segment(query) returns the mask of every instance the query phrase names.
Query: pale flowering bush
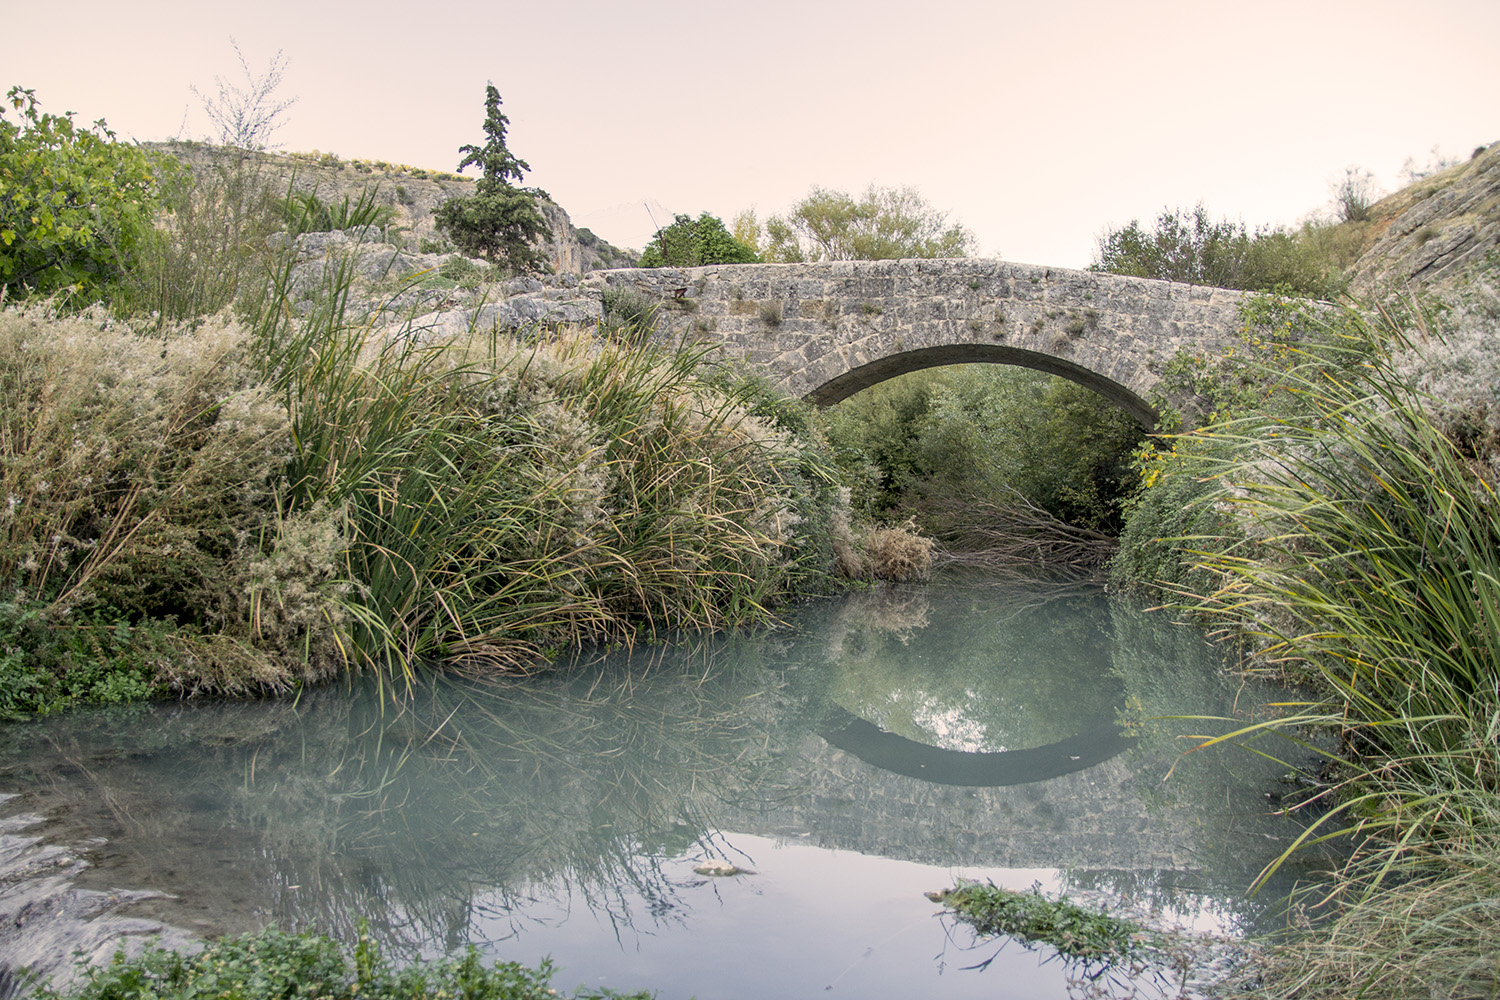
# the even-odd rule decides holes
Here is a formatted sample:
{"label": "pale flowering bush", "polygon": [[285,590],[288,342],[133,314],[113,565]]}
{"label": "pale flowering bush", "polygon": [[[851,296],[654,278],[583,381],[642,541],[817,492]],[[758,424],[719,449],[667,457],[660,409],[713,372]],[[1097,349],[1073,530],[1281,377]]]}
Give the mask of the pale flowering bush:
{"label": "pale flowering bush", "polygon": [[[260,387],[245,357],[249,334],[241,325],[222,315],[165,335],[141,336],[100,309],[66,316],[36,304],[0,312],[0,377],[6,402],[0,424],[0,602],[29,624],[36,662],[58,658],[57,669],[67,673],[78,657],[109,656],[138,663],[143,685],[230,690],[281,684],[301,672],[308,635],[258,644],[247,609],[256,601],[250,566],[279,551],[278,491],[292,447],[287,409]],[[315,615],[304,609],[297,621],[321,634],[337,627],[337,614]],[[94,628],[115,630],[121,638],[106,650],[82,634]],[[337,590],[325,588],[314,603],[336,601]],[[306,586],[323,587],[316,572]]]}

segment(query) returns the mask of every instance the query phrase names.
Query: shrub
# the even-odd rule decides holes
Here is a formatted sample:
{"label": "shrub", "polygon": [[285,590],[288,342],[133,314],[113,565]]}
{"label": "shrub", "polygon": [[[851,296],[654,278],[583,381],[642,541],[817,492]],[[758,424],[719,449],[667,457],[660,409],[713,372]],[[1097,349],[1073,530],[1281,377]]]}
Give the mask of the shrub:
{"label": "shrub", "polygon": [[261,173],[259,160],[232,154],[214,157],[208,168],[196,173],[165,157],[159,165],[164,208],[155,225],[140,242],[111,299],[112,309],[139,322],[154,315],[160,328],[210,315],[232,304],[243,288],[257,282],[267,266],[266,238],[282,225],[277,208],[278,200]]}
{"label": "shrub", "polygon": [[1335,215],[1342,222],[1364,222],[1370,219],[1372,206],[1380,195],[1373,174],[1367,169],[1351,166],[1346,168],[1343,176],[1330,184]]}
{"label": "shrub", "polygon": [[869,535],[867,555],[871,573],[877,578],[901,582],[926,579],[931,570],[933,545],[932,540],[919,535],[914,523],[910,520],[903,525],[875,528]]}
{"label": "shrub", "polygon": [[[127,959],[119,952],[108,965],[89,969],[81,985],[64,993],[45,986],[36,993],[40,1000],[113,1000],[148,996],[165,1000],[186,1000],[207,995],[244,1000],[424,1000],[434,997],[462,997],[466,1000],[551,1000],[559,994],[549,986],[553,968],[546,960],[534,969],[508,961],[486,966],[472,946],[460,956],[415,962],[398,970],[387,959],[363,927],[352,950],[318,934],[286,934],[273,929],[208,943],[200,952],[188,956],[149,946],[139,958]],[[646,993],[624,995],[584,988],[573,994],[575,1000],[633,1000],[650,1000]]]}
{"label": "shrub", "polygon": [[[166,338],[144,338],[97,310],[71,319],[36,306],[0,312],[0,380],[8,406],[0,427],[0,586],[1,624],[31,659],[9,664],[8,685],[32,690],[25,707],[12,695],[10,708],[32,710],[70,699],[101,700],[168,689],[242,691],[318,675],[339,647],[341,571],[337,557],[282,568],[274,586],[258,568],[265,559],[285,558],[304,519],[280,519],[278,494],[290,446],[286,412],[259,390],[245,358],[246,330],[222,319]],[[337,511],[328,510],[324,530],[338,535]]]}
{"label": "shrub", "polygon": [[816,187],[785,216],[771,216],[766,221],[764,237],[752,211],[741,214],[735,221],[736,235],[741,235],[748,244],[761,249],[763,260],[781,262],[965,257],[975,250],[975,237],[966,227],[950,221],[945,213],[932,207],[914,187],[880,187],[873,185],[857,198],[845,192]]}
{"label": "shrub", "polygon": [[1092,528],[1118,529],[1121,505],[1135,483],[1129,459],[1142,431],[1128,415],[1093,393],[1070,382],[1018,368],[974,365],[912,373],[873,387],[827,410],[827,434],[854,488],[854,507],[877,520],[897,512],[919,512],[925,526],[942,540],[949,537],[942,522],[925,511],[953,500],[990,499],[1013,490],[1032,504],[1065,521]]}
{"label": "shrub", "polygon": [[1192,209],[1163,210],[1148,231],[1137,219],[1122,228],[1107,230],[1099,239],[1090,270],[1148,278],[1255,291],[1282,290],[1284,294],[1311,295],[1330,298],[1343,288],[1342,270],[1354,257],[1331,252],[1332,248],[1320,238],[1323,228],[1311,222],[1297,232],[1263,226],[1251,232],[1243,222],[1212,221],[1201,202]]}
{"label": "shrub", "polygon": [[687,215],[677,214],[672,224],[657,231],[642,253],[638,266],[645,268],[666,267],[693,267],[712,264],[755,263],[760,259],[753,248],[738,241],[726,230],[722,220],[705,211],[695,220]]}
{"label": "shrub", "polygon": [[65,293],[73,301],[94,299],[128,267],[139,243],[149,234],[161,193],[153,159],[140,147],[119,141],[102,120],[89,129],[76,127],[71,117],[40,113],[34,91],[10,88],[6,99],[22,120],[18,124],[0,116],[0,273],[0,288],[13,295]]}

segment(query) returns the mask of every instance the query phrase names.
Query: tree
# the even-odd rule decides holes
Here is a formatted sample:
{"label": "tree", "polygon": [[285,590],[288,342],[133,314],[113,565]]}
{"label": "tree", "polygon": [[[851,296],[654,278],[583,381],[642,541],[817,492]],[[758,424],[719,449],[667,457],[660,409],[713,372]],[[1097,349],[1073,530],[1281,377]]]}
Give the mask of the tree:
{"label": "tree", "polygon": [[1099,239],[1092,270],[1147,278],[1224,287],[1237,287],[1250,242],[1250,236],[1243,222],[1213,221],[1201,201],[1193,209],[1161,210],[1152,229],[1145,229],[1138,219],[1119,229],[1106,231]]}
{"label": "tree", "polygon": [[767,218],[763,238],[752,213],[742,213],[736,221],[737,232],[753,233],[763,260],[786,262],[832,260],[967,257],[977,243],[971,231],[932,206],[912,187],[884,188],[873,185],[857,199],[845,192],[816,187],[786,215]]}
{"label": "tree", "polygon": [[297,98],[274,98],[274,91],[281,85],[286,60],[279,49],[271,59],[264,75],[257,78],[250,70],[248,64],[236,41],[231,36],[230,43],[246,77],[243,89],[216,76],[214,80],[217,91],[212,97],[190,86],[216,130],[219,144],[243,150],[262,150],[274,147],[269,142],[271,135],[285,123],[277,120],[296,102]]}
{"label": "tree", "polygon": [[659,230],[641,254],[639,267],[690,267],[713,264],[756,263],[761,260],[752,247],[737,239],[727,231],[722,220],[704,211],[696,220],[685,214],[677,214],[672,224]]}
{"label": "tree", "polygon": [[20,123],[4,119],[5,109],[0,106],[0,285],[10,294],[67,292],[71,296],[91,297],[121,274],[139,243],[150,231],[162,196],[151,156],[136,145],[120,142],[102,119],[90,129],[76,127],[70,115],[41,114],[33,91],[16,86],[7,93],[9,105],[20,114]]}
{"label": "tree", "polygon": [[1090,270],[1140,277],[1254,291],[1284,288],[1295,294],[1326,295],[1335,290],[1337,264],[1326,257],[1310,229],[1298,235],[1276,227],[1263,227],[1251,232],[1242,221],[1212,220],[1201,201],[1191,209],[1163,210],[1149,230],[1136,219],[1124,227],[1105,231],[1099,238]]}
{"label": "tree", "polygon": [[547,269],[546,255],[537,245],[551,230],[536,201],[545,194],[535,188],[520,188],[510,182],[522,180],[530,165],[514,156],[506,145],[507,117],[500,111],[501,97],[492,82],[486,88],[486,116],[483,127],[487,140],[483,146],[470,144],[459,148],[463,155],[458,170],[477,165],[482,172],[473,195],[452,198],[440,205],[435,215],[435,226],[448,235],[463,253],[485,258],[518,273],[538,272]]}

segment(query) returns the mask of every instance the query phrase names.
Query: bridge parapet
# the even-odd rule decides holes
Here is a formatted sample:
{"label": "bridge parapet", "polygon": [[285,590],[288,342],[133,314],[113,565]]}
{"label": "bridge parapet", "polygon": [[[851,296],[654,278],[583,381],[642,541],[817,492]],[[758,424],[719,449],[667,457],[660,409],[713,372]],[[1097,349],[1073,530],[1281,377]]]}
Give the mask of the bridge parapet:
{"label": "bridge parapet", "polygon": [[659,304],[657,338],[710,344],[767,372],[790,392],[825,406],[895,375],[936,365],[978,362],[1017,364],[1069,378],[1101,393],[1149,425],[1157,418],[1148,401],[1162,365],[1181,348],[1211,349],[1228,344],[1239,327],[1243,292],[1060,268],[969,258],[940,260],[845,261],[804,264],[753,264],[590,272],[581,286],[602,296],[625,291]]}

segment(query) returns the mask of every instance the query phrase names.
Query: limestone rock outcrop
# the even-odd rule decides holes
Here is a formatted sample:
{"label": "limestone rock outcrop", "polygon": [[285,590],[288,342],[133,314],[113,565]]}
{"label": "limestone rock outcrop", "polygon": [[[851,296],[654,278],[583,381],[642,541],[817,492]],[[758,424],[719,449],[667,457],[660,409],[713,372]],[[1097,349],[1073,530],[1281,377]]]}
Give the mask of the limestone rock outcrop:
{"label": "limestone rock outcrop", "polygon": [[1377,297],[1438,287],[1464,274],[1493,255],[1500,266],[1500,141],[1476,151],[1471,159],[1421,179],[1371,207],[1370,244],[1352,267],[1350,289],[1357,297]]}
{"label": "limestone rock outcrop", "polygon": [[[330,203],[339,203],[347,196],[352,202],[368,189],[379,204],[390,206],[396,218],[382,239],[415,252],[424,246],[441,247],[444,241],[433,225],[438,205],[450,198],[472,193],[474,180],[462,176],[379,161],[345,160],[333,155],[245,152],[193,142],[146,143],[151,149],[171,155],[201,176],[230,167],[247,170],[271,190],[309,192]],[[633,266],[636,258],[628,251],[617,248],[586,230],[576,229],[563,208],[544,198],[538,204],[552,231],[546,249],[553,273],[579,275],[598,269]]]}

